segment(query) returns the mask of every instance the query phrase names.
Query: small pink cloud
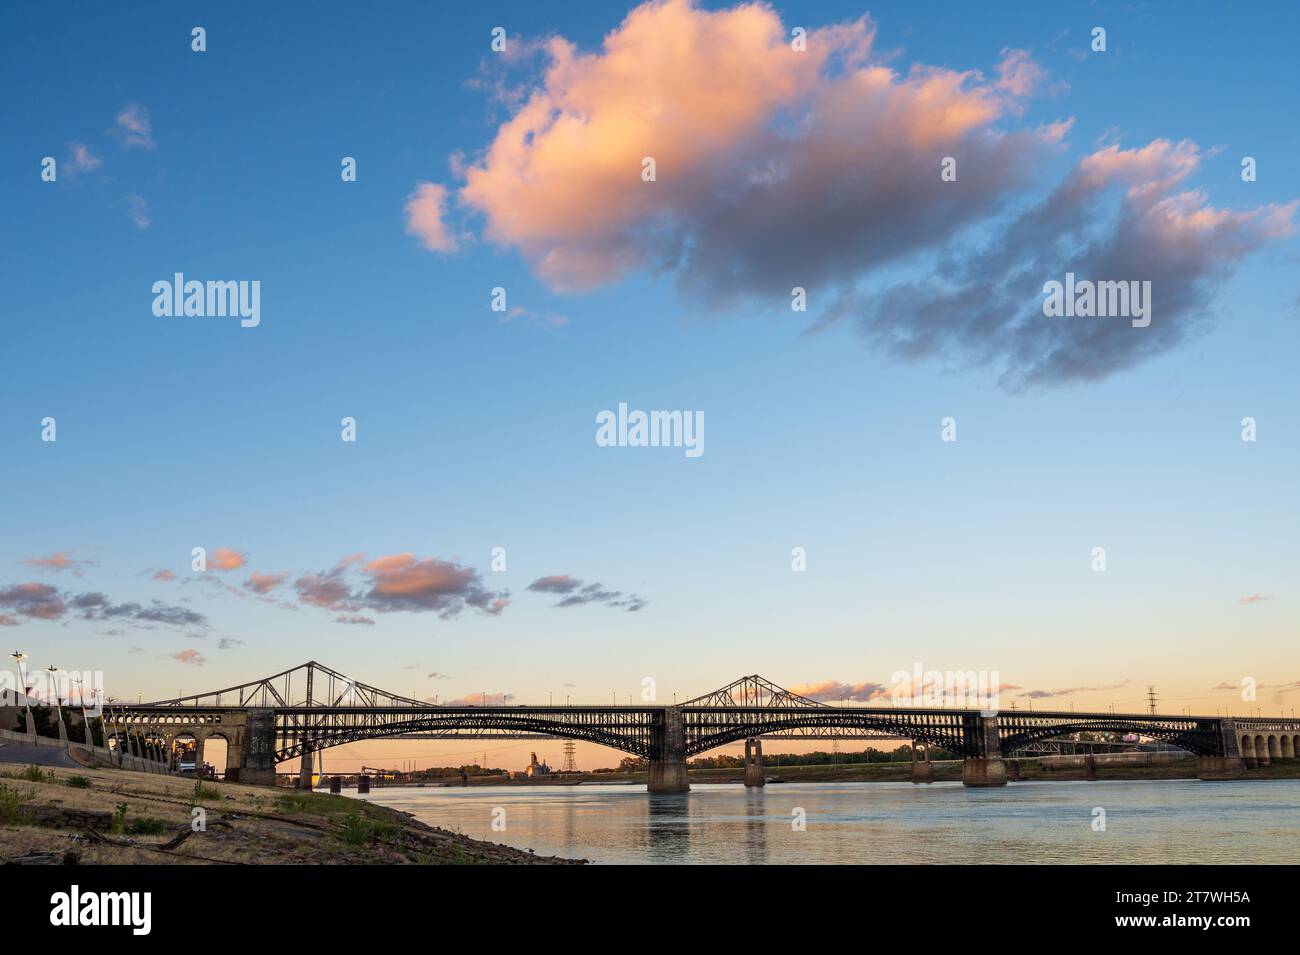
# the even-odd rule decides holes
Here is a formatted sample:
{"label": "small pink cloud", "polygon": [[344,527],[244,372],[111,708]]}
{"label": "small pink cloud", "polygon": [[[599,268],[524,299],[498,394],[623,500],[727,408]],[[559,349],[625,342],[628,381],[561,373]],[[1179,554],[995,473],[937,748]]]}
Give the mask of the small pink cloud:
{"label": "small pink cloud", "polygon": [[207,661],[197,650],[191,649],[186,649],[170,655],[170,658],[184,664],[199,666],[205,665]]}
{"label": "small pink cloud", "polygon": [[456,251],[459,247],[457,240],[449,231],[444,220],[447,197],[447,188],[439,184],[423,182],[418,184],[416,190],[407,200],[405,207],[407,222],[406,233],[417,236],[429,251],[448,253]]}
{"label": "small pink cloud", "polygon": [[244,585],[248,589],[263,595],[279,587],[288,577],[288,573],[267,573],[253,572]]}
{"label": "small pink cloud", "polygon": [[1271,596],[1262,594],[1258,592],[1239,599],[1238,603],[1245,604],[1252,604],[1272,599]]}
{"label": "small pink cloud", "polygon": [[231,549],[222,547],[215,550],[209,561],[209,567],[214,570],[225,571],[237,570],[247,563],[247,555]]}
{"label": "small pink cloud", "polygon": [[146,149],[153,149],[155,144],[152,138],[151,125],[148,110],[138,104],[128,104],[117,116],[114,131],[127,147],[135,146]]}
{"label": "small pink cloud", "polygon": [[52,586],[36,582],[27,582],[0,589],[0,607],[8,607],[17,613],[30,619],[53,620],[62,617],[67,609],[67,605],[58,591]]}
{"label": "small pink cloud", "polygon": [[22,563],[28,566],[58,572],[69,569],[75,570],[87,562],[72,559],[67,552],[61,551],[47,556],[41,556],[24,559]]}
{"label": "small pink cloud", "polygon": [[998,75],[997,86],[1014,97],[1025,97],[1033,95],[1040,89],[1047,77],[1047,71],[1034,61],[1026,50],[1008,48],[1002,51],[1002,58],[995,69]]}
{"label": "small pink cloud", "polygon": [[333,610],[346,609],[353,605],[351,591],[346,581],[336,574],[307,574],[298,578],[294,584],[301,602],[309,605]]}
{"label": "small pink cloud", "polygon": [[176,576],[175,572],[169,569],[164,568],[156,571],[152,576],[152,580],[164,582],[175,580]]}
{"label": "small pink cloud", "polygon": [[85,145],[81,143],[74,142],[69,144],[70,156],[65,162],[63,167],[66,172],[73,175],[83,172],[93,171],[102,167],[103,163],[102,159],[96,155]]}

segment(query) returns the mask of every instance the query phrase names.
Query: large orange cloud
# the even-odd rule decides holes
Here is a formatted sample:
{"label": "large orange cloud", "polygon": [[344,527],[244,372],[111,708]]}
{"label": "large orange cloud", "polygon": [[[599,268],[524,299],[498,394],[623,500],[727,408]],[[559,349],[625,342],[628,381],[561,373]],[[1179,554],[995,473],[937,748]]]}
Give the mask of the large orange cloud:
{"label": "large orange cloud", "polygon": [[[535,46],[546,62],[522,87],[496,84],[508,115],[480,156],[452,161],[464,183],[450,203],[447,191],[421,189],[425,227],[416,229],[434,249],[446,243],[448,209],[481,217],[486,239],[517,251],[550,288],[571,293],[610,283],[635,270],[669,274],[681,290],[705,302],[787,309],[794,287],[806,288],[814,330],[849,317],[868,341],[903,359],[943,356],[957,366],[992,365],[1006,388],[1101,378],[1177,346],[1206,316],[1213,291],[1243,256],[1292,231],[1293,204],[1238,211],[1214,208],[1202,192],[1183,186],[1202,158],[1194,142],[1159,139],[1133,150],[1109,145],[1086,157],[1053,191],[1037,191],[1073,124],[1072,117],[1029,129],[1021,119],[1030,96],[1063,91],[1026,50],[1004,49],[981,70],[915,64],[903,71],[874,49],[875,27],[867,18],[808,31],[802,52],[773,8],[755,3],[708,11],[687,0],[663,0],[638,6],[591,52],[557,36]],[[1040,322],[1041,287],[1068,271],[1096,280],[1152,281],[1159,323],[1130,335],[1118,323]],[[656,181],[642,181],[642,161],[655,159]],[[1022,203],[1031,187],[1042,203],[1026,212]],[[951,157],[957,178],[942,180],[940,166]],[[507,69],[529,62],[528,55],[500,59]]]}
{"label": "large orange cloud", "polygon": [[[487,238],[520,249],[538,275],[558,290],[584,289],[614,280],[631,268],[648,265],[675,268],[685,283],[706,291],[789,289],[792,284],[810,285],[839,263],[892,256],[924,236],[942,234],[980,209],[987,198],[1017,179],[1020,153],[1041,144],[1031,135],[1011,139],[991,134],[990,126],[1041,85],[1042,71],[1023,50],[1005,50],[995,79],[972,72],[919,66],[904,76],[871,59],[875,28],[866,18],[808,32],[805,50],[794,49],[789,30],[770,7],[754,3],[717,11],[700,10],[689,0],[667,0],[638,7],[605,39],[600,52],[582,53],[561,37],[546,44],[549,64],[539,85],[496,134],[481,160],[466,167],[459,202],[485,216]],[[962,147],[967,169],[961,189],[936,189],[940,159]],[[892,222],[888,243],[879,233],[908,197],[919,208],[912,224]],[[642,181],[643,158],[655,158],[656,182]]]}

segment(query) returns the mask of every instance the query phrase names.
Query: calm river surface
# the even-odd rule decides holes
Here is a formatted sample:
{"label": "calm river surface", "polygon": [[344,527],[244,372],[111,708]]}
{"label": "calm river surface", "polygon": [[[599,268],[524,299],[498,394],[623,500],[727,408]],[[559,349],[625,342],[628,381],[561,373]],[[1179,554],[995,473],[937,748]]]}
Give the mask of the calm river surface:
{"label": "calm river surface", "polygon": [[[748,791],[741,785],[695,785],[687,796],[649,796],[641,785],[376,789],[365,799],[411,813],[424,822],[477,838],[555,855],[607,863],[1153,863],[1295,863],[1300,861],[1300,780],[1224,782],[1155,781],[1033,782],[993,789],[970,789],[958,783],[786,783]],[[1093,831],[1094,808],[1105,809],[1105,831]],[[505,831],[493,831],[494,810],[504,810]],[[798,808],[806,814],[806,831],[791,827]]]}

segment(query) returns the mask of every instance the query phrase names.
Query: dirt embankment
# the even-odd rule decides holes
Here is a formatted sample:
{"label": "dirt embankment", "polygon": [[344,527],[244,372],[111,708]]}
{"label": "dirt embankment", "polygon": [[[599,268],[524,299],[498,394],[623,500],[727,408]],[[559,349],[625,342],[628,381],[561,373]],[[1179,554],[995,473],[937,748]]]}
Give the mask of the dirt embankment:
{"label": "dirt embankment", "polygon": [[0,765],[0,863],[181,864],[576,864],[582,861],[544,857],[428,826],[396,810],[340,796],[258,787],[135,773],[113,769],[72,769]]}

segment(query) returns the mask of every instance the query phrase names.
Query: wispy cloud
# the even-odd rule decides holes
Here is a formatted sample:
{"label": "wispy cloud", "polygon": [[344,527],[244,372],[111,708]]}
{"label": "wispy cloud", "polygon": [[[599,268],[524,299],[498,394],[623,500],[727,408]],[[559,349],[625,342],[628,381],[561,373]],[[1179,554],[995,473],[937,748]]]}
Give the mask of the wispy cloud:
{"label": "wispy cloud", "polygon": [[57,573],[64,571],[69,571],[75,576],[82,576],[86,567],[95,565],[95,561],[72,558],[68,551],[60,551],[46,556],[36,556],[23,559],[22,563],[27,566]]}
{"label": "wispy cloud", "polygon": [[621,591],[609,590],[599,583],[584,584],[582,580],[567,574],[562,574],[537,578],[526,589],[535,592],[553,594],[562,598],[552,606],[563,608],[593,603],[599,603],[633,612],[638,611],[648,604],[646,600],[635,594],[624,595]]}
{"label": "wispy cloud", "polygon": [[128,214],[134,225],[141,230],[149,228],[152,222],[147,201],[142,196],[133,193],[126,196]]}
{"label": "wispy cloud", "polygon": [[97,170],[103,166],[103,160],[95,154],[84,144],[77,142],[69,143],[70,154],[63,164],[63,171],[73,176],[85,172]]}
{"label": "wispy cloud", "polygon": [[1018,694],[1016,696],[1033,699],[1054,698],[1074,695],[1079,693],[1109,691],[1119,689],[1130,685],[1132,681],[1127,679],[1118,683],[1108,685],[1084,686],[1043,690],[1027,690]]}
{"label": "wispy cloud", "polygon": [[125,147],[135,147],[151,150],[155,148],[150,117],[147,109],[137,103],[130,103],[117,114],[113,131]]}
{"label": "wispy cloud", "polygon": [[375,625],[374,620],[361,614],[341,614],[335,617],[335,621],[339,623],[354,625]]}

